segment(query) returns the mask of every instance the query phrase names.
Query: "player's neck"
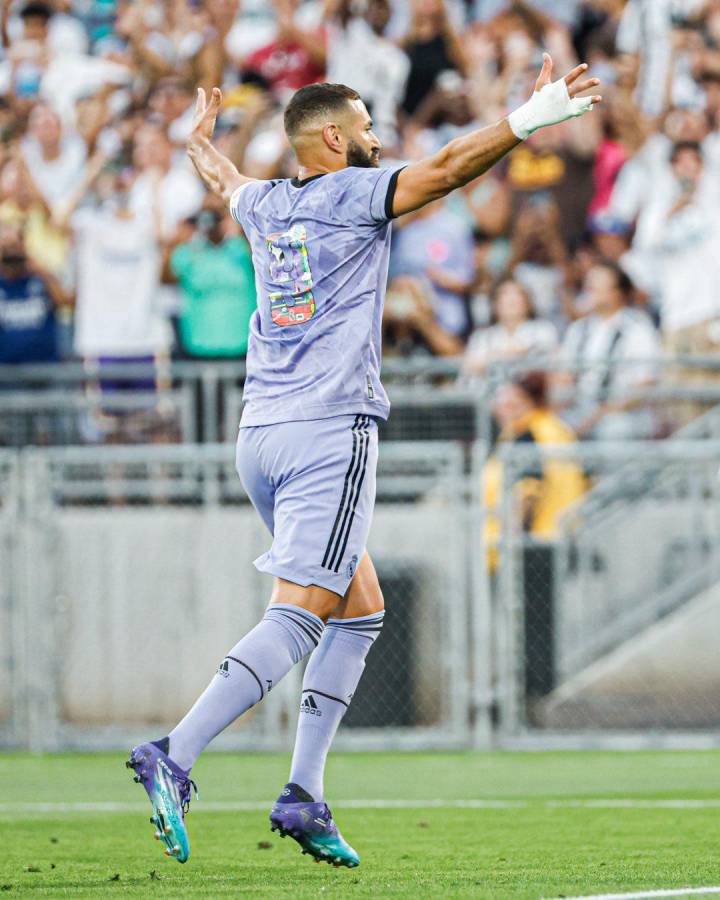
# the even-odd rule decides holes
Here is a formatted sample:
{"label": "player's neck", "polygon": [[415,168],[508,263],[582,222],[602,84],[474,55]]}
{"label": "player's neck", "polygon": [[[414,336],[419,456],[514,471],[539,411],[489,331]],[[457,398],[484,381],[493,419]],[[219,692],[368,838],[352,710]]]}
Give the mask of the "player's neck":
{"label": "player's neck", "polygon": [[296,177],[298,181],[303,182],[312,178],[327,174],[334,171],[338,171],[342,167],[332,168],[328,166],[317,164],[318,165],[306,166],[300,165],[298,168],[298,173]]}

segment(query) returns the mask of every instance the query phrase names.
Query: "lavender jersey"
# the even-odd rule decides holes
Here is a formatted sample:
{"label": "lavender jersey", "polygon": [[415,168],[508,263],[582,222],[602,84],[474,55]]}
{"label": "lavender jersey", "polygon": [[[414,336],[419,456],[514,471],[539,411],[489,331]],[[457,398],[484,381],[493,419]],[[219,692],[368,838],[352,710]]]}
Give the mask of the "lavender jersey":
{"label": "lavender jersey", "polygon": [[296,179],[248,182],[236,191],[230,201],[231,214],[243,228],[251,246],[256,279],[257,309],[251,318],[242,427],[353,414],[366,414],[386,419],[390,405],[380,379],[382,310],[388,270],[392,201],[400,169],[349,168],[300,181]]}

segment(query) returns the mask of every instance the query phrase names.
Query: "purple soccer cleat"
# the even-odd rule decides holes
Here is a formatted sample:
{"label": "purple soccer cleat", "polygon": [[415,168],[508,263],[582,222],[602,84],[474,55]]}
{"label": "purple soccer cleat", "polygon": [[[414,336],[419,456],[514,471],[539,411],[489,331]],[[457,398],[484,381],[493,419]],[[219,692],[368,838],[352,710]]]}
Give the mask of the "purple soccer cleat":
{"label": "purple soccer cleat", "polygon": [[331,811],[324,802],[315,802],[311,796],[297,784],[287,784],[280,796],[273,806],[270,817],[272,831],[279,831],[281,838],[290,835],[300,845],[304,854],[311,855],[316,862],[324,861],[337,867],[344,866],[352,868],[358,866],[360,862],[358,854],[342,837],[332,817]]}
{"label": "purple soccer cleat", "polygon": [[197,788],[188,773],[174,763],[167,754],[169,740],[165,738],[159,741],[141,744],[133,748],[126,766],[135,770],[134,781],[143,784],[154,810],[150,822],[156,827],[155,838],[164,842],[166,846],[165,854],[183,863],[187,861],[190,851],[189,841],[185,824],[185,815],[189,809],[192,787],[198,797]]}

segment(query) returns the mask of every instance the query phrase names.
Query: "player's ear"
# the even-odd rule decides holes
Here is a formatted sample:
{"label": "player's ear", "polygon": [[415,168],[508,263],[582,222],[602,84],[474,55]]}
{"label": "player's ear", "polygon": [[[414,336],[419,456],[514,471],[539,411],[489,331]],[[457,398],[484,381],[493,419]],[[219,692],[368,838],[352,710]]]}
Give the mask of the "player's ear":
{"label": "player's ear", "polygon": [[343,153],[345,148],[345,141],[337,125],[333,123],[328,123],[323,129],[322,133],[323,139],[327,147],[332,151],[336,153]]}

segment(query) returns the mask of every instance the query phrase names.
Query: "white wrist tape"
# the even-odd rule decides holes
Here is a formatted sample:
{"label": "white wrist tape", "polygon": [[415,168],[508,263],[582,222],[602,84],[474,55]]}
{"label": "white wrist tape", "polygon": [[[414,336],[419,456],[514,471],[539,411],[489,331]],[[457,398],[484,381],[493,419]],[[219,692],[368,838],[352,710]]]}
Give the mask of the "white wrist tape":
{"label": "white wrist tape", "polygon": [[540,128],[559,123],[571,118],[581,116],[593,107],[592,99],[588,97],[582,98],[570,98],[565,80],[561,79],[545,86],[539,91],[534,92],[528,101],[509,115],[507,120],[513,133],[520,139],[524,140]]}

